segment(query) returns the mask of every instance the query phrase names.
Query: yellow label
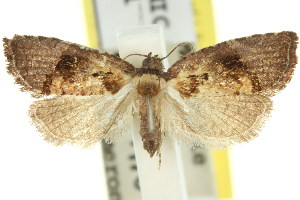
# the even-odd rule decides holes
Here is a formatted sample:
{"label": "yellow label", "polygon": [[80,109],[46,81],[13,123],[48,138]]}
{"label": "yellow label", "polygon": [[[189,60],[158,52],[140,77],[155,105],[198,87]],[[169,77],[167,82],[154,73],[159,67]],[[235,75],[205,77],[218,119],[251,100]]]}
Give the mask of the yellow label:
{"label": "yellow label", "polygon": [[82,0],[84,17],[85,17],[86,31],[87,39],[88,43],[87,45],[92,48],[99,48],[100,46],[99,40],[98,37],[97,26],[93,0]]}

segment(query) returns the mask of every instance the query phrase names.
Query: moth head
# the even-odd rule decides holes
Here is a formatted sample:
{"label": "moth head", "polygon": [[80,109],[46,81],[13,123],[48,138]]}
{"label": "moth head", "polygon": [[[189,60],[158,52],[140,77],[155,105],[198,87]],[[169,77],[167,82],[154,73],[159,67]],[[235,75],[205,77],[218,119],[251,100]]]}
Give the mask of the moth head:
{"label": "moth head", "polygon": [[155,69],[162,73],[163,72],[163,68],[162,59],[156,55],[152,56],[152,52],[150,52],[143,61],[142,64],[141,68],[148,69]]}
{"label": "moth head", "polygon": [[[127,55],[124,59],[124,60],[129,57],[132,56],[138,56],[147,57],[143,60],[142,64],[141,69],[146,69],[146,73],[151,73],[156,72],[154,73],[159,74],[163,73],[164,68],[162,62],[162,60],[166,59],[166,58],[174,52],[179,46],[188,44],[188,45],[192,46],[191,51],[193,51],[193,46],[192,44],[187,42],[183,42],[174,47],[165,57],[162,57],[162,58],[157,55],[153,55],[152,57],[152,53],[151,51],[148,55],[140,54],[136,53]],[[145,73],[145,70],[142,70],[143,73]]]}

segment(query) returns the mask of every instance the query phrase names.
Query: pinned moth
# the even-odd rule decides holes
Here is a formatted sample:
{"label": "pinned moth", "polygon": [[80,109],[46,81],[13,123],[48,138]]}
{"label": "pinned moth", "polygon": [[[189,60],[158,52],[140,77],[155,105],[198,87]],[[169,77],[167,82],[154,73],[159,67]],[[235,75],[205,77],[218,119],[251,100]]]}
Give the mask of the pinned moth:
{"label": "pinned moth", "polygon": [[55,38],[16,35],[11,39],[4,38],[4,52],[8,62],[8,71],[22,87],[22,91],[29,91],[36,98],[46,97],[33,103],[30,108],[29,114],[34,124],[42,134],[46,141],[59,145],[66,143],[78,144],[87,147],[103,139],[111,143],[117,137],[129,132],[132,127],[135,115],[139,116],[140,124],[140,133],[145,148],[151,157],[155,154],[159,154],[163,138],[168,135],[191,146],[200,146],[206,148],[225,148],[234,143],[246,142],[257,136],[272,109],[271,97],[284,88],[291,79],[297,61],[296,52],[298,36],[293,32],[285,31],[278,33],[259,34],[227,41],[190,53],[175,63],[165,72],[163,71],[162,58],[151,54],[145,55],[141,68],[136,68],[124,60],[106,52],[63,41]]}

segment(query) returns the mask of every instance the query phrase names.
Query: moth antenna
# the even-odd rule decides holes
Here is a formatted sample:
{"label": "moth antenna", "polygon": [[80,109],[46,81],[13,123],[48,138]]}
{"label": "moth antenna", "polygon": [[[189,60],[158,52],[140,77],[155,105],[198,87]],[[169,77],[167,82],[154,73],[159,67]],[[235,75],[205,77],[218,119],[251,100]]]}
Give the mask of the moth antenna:
{"label": "moth antenna", "polygon": [[188,42],[183,42],[179,44],[172,49],[167,55],[168,56],[166,56],[160,59],[162,60],[166,58],[172,53],[180,46],[187,44],[191,46],[192,48],[190,52],[193,52],[194,51],[194,47],[192,43]]}
{"label": "moth antenna", "polygon": [[124,60],[129,57],[135,55],[146,57],[147,57],[147,55],[139,54],[130,54],[128,55],[124,58],[122,59]]}

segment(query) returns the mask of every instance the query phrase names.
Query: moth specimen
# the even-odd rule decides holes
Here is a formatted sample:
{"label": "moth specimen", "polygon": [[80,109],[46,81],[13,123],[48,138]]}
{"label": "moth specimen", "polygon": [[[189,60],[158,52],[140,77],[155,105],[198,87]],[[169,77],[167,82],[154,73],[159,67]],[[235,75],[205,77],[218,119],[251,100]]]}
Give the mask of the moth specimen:
{"label": "moth specimen", "polygon": [[163,138],[168,135],[191,146],[201,146],[207,148],[225,148],[232,144],[251,140],[258,134],[272,109],[272,102],[270,98],[285,87],[290,80],[297,62],[296,49],[298,37],[294,32],[285,31],[278,33],[259,34],[227,41],[188,54],[174,64],[164,73],[162,59],[155,55],[145,55],[141,68],[136,68],[128,62],[106,52],[63,41],[55,38],[16,35],[11,39],[4,38],[4,50],[8,63],[8,71],[22,87],[22,91],[30,91],[35,98],[47,97],[34,102],[30,108],[29,113],[33,123],[43,135],[46,141],[59,145],[66,143],[71,143],[88,146],[104,139],[109,142],[130,131],[136,115],[140,125],[139,131],[143,141],[144,149],[148,151],[151,157],[159,153]]}

